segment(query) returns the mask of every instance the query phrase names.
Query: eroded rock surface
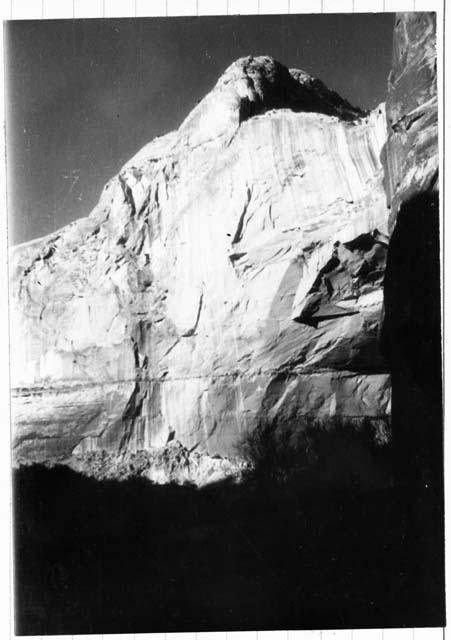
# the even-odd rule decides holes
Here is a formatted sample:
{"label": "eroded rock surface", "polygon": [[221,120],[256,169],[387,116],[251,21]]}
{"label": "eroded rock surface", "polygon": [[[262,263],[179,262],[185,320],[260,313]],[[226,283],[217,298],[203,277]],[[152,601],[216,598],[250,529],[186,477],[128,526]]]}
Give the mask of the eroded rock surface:
{"label": "eroded rock surface", "polygon": [[[378,434],[390,415],[390,380],[378,343],[388,232],[388,215],[380,154],[387,136],[384,105],[369,113],[356,109],[303,71],[287,69],[269,57],[243,58],[232,65],[177,130],[146,145],[108,182],[93,213],[49,236],[14,248],[11,257],[14,453],[17,463],[62,461],[91,472],[99,455],[111,468],[144,450],[146,460],[175,442],[187,456],[186,469],[208,458],[216,480],[221,466],[240,470],[240,442],[263,421],[302,423],[302,416],[313,416],[326,423],[338,419],[374,421]],[[208,473],[189,473],[189,479],[204,484]],[[186,480],[186,476],[163,472],[157,477]]]}
{"label": "eroded rock surface", "polygon": [[389,228],[393,230],[401,205],[413,197],[428,190],[438,192],[438,126],[437,81],[436,24],[436,13],[418,13],[397,13],[394,34],[394,45],[392,67],[388,81],[388,89],[386,105],[388,133],[388,140],[383,153],[383,161],[386,169],[385,176],[388,203],[391,209]]}
{"label": "eroded rock surface", "polygon": [[392,71],[389,78],[387,106],[388,140],[383,153],[388,201],[391,208],[389,224],[390,236],[384,291],[385,313],[382,342],[392,374],[393,394],[393,445],[398,473],[404,481],[438,489],[443,486],[441,337],[439,163],[437,85],[436,19],[435,13],[405,13],[396,16]]}

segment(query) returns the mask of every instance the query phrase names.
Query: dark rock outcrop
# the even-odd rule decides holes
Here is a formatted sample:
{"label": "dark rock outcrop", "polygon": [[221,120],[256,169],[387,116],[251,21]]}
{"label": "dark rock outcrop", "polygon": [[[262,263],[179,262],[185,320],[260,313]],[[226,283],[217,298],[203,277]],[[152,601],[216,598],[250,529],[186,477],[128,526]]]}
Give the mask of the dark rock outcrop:
{"label": "dark rock outcrop", "polygon": [[436,17],[435,13],[406,13],[396,15],[392,69],[389,76],[386,106],[388,134],[388,139],[382,156],[385,169],[384,181],[386,189],[388,203],[391,209],[389,224],[390,232],[394,228],[401,205],[413,197],[426,191],[433,192],[438,191],[438,135],[437,88]]}
{"label": "dark rock outcrop", "polygon": [[440,302],[440,223],[438,165],[439,167],[435,25],[435,13],[408,13],[397,15],[394,38],[393,68],[389,78],[387,105],[388,138],[383,155],[388,201],[391,208],[389,226],[391,235],[388,252],[384,291],[385,317],[383,327],[383,347],[391,368],[393,391],[392,408],[394,453],[399,476],[405,481],[442,486],[442,471],[441,307]]}

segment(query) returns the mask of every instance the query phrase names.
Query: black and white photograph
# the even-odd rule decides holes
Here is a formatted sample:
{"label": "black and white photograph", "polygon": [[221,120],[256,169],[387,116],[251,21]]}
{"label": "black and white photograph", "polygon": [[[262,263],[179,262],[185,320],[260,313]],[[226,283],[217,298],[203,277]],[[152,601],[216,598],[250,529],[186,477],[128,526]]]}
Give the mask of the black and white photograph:
{"label": "black and white photograph", "polygon": [[4,21],[6,173],[7,183],[14,632],[24,636],[274,630],[357,629],[445,627],[444,484],[442,337],[442,121],[437,37],[442,25],[434,12],[406,12],[196,16]]}

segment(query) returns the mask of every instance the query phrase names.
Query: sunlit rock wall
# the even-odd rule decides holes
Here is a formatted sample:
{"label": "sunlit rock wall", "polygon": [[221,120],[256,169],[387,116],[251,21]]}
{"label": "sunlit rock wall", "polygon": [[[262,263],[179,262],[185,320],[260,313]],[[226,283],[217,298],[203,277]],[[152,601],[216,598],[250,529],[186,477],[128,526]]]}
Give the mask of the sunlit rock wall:
{"label": "sunlit rock wall", "polygon": [[114,455],[164,447],[172,441],[199,455],[235,457],[242,439],[263,420],[301,424],[304,414],[328,422],[337,417],[357,422],[370,417],[381,439],[388,438],[386,427],[390,409],[390,380],[378,344],[387,243],[388,214],[380,154],[386,139],[385,105],[368,114],[354,108],[305,72],[287,69],[269,57],[242,59],[233,64],[177,130],[148,144],[108,182],[93,213],[47,237],[13,248],[11,259],[11,306],[14,452],[17,462],[56,461],[104,450]]}

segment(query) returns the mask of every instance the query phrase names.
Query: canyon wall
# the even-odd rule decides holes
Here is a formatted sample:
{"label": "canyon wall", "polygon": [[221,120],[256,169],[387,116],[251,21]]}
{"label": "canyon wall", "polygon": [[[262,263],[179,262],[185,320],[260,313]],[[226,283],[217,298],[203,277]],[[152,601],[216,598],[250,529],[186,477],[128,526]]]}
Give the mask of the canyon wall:
{"label": "canyon wall", "polygon": [[390,238],[384,289],[385,314],[382,335],[382,345],[392,374],[393,394],[392,418],[393,422],[393,447],[397,470],[401,479],[429,486],[434,485],[440,493],[443,481],[441,333],[439,166],[436,29],[436,15],[432,13],[409,13],[396,15],[392,69],[389,79],[386,107],[387,111],[388,137],[382,156],[385,168],[385,181],[390,212],[389,224]]}
{"label": "canyon wall", "polygon": [[[100,454],[113,466],[129,456],[155,452],[155,465],[145,473],[154,480],[180,479],[166,470],[181,459],[186,468],[182,480],[208,481],[237,471],[242,441],[262,424],[301,429],[310,417],[326,427],[339,421],[369,430],[371,438],[382,446],[390,440],[391,385],[388,366],[380,348],[384,272],[389,238],[389,209],[391,205],[391,231],[414,171],[419,185],[434,164],[428,151],[420,172],[411,143],[404,137],[418,133],[423,97],[418,105],[396,99],[401,90],[410,95],[396,75],[406,58],[392,72],[388,106],[389,140],[384,104],[369,113],[357,109],[301,70],[288,70],[270,57],[245,58],[235,61],[177,130],[147,144],[108,182],[93,213],[44,238],[13,248],[10,261],[14,452],[15,463],[64,462],[92,472],[87,461]],[[397,22],[397,39],[408,35]],[[387,198],[381,155],[382,150],[386,170]],[[431,100],[424,79],[424,100]]]}

